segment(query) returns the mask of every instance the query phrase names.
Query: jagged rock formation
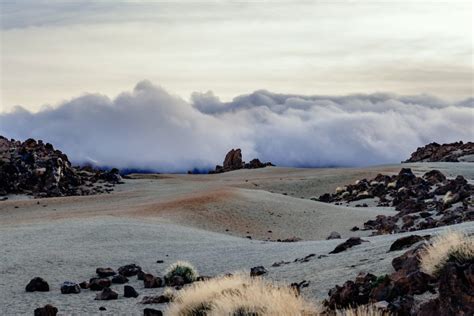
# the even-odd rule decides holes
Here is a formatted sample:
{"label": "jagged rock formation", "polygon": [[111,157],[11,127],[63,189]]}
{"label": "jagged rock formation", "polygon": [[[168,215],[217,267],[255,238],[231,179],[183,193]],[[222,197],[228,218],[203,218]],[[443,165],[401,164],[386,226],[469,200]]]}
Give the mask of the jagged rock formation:
{"label": "jagged rock formation", "polygon": [[38,197],[67,196],[74,195],[86,195],[112,191],[111,187],[120,182],[121,178],[117,169],[109,171],[101,171],[88,167],[81,168],[72,166],[66,154],[56,149],[49,143],[44,143],[40,140],[29,139],[24,142],[13,140],[0,136],[0,195],[15,194],[28,194]]}
{"label": "jagged rock formation", "polygon": [[210,171],[209,173],[220,173],[225,172],[242,169],[250,169],[263,168],[267,166],[275,166],[270,162],[262,163],[260,160],[255,158],[248,163],[246,163],[242,160],[242,156],[241,149],[231,149],[226,155],[225,160],[224,158],[223,166],[217,165],[214,171]]}
{"label": "jagged rock formation", "polygon": [[373,199],[380,207],[392,206],[399,212],[393,216],[378,215],[374,220],[367,221],[364,225],[365,230],[375,230],[375,234],[388,234],[419,230],[455,224],[474,220],[474,209],[472,205],[474,198],[474,185],[468,183],[464,177],[458,176],[454,179],[447,179],[439,170],[432,170],[419,177],[413,174],[410,168],[402,168],[398,175],[389,176],[380,174],[371,180],[362,179],[353,184],[337,188],[334,194],[327,193],[319,197],[319,201],[339,204],[368,199]]}
{"label": "jagged rock formation", "polygon": [[[458,162],[464,160],[463,157],[467,156],[474,155],[474,143],[470,142],[464,143],[462,141],[458,142],[450,143],[441,145],[434,142],[427,145],[423,147],[419,147],[411,156],[405,163],[414,162]],[[474,159],[466,159],[466,161],[474,161]]]}

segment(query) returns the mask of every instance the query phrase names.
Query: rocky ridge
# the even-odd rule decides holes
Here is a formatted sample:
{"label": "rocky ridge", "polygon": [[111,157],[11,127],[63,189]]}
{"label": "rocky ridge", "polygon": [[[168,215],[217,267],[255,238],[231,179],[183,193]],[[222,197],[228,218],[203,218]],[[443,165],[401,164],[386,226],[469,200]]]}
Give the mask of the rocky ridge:
{"label": "rocky ridge", "polygon": [[464,156],[474,155],[474,143],[470,142],[464,143],[461,141],[459,142],[449,143],[441,145],[435,142],[429,144],[422,147],[417,148],[417,150],[411,154],[411,157],[405,161],[405,163],[416,162],[458,162],[462,160]]}
{"label": "rocky ridge", "polygon": [[29,139],[23,142],[0,136],[0,195],[15,194],[26,194],[38,197],[50,197],[80,195],[88,195],[112,191],[113,186],[121,182],[121,177],[117,168],[109,171],[102,171],[89,167],[72,167],[67,155],[56,149],[49,143],[45,143],[40,140]]}

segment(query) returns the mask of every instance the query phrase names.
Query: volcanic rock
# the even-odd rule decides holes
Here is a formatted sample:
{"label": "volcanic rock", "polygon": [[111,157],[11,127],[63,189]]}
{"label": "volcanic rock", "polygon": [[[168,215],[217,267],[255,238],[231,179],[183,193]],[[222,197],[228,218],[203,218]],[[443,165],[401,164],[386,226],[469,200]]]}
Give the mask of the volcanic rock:
{"label": "volcanic rock", "polygon": [[416,243],[420,241],[425,239],[424,237],[417,235],[412,235],[408,236],[402,237],[393,242],[389,250],[390,252],[393,251],[401,250],[405,248],[407,248]]}
{"label": "volcanic rock", "polygon": [[150,308],[145,308],[144,311],[144,316],[163,316],[163,312],[162,311]]}
{"label": "volcanic rock", "polygon": [[34,311],[34,316],[56,316],[58,312],[58,309],[52,305],[48,304],[43,307],[37,308]]}
{"label": "volcanic rock", "polygon": [[121,267],[118,269],[118,273],[121,275],[128,277],[137,275],[142,269],[141,267],[135,264],[130,264]]}
{"label": "volcanic rock", "polygon": [[251,277],[260,276],[266,274],[268,271],[262,266],[259,266],[251,268],[250,275]]}
{"label": "volcanic rock", "polygon": [[101,278],[112,276],[116,275],[116,272],[111,268],[97,268],[96,270],[96,274]]}
{"label": "volcanic rock", "polygon": [[77,294],[81,292],[81,288],[80,287],[77,283],[68,281],[66,281],[62,284],[60,289],[62,294]]}
{"label": "volcanic rock", "polygon": [[241,149],[231,149],[226,155],[222,166],[218,165],[216,166],[215,170],[208,172],[211,173],[220,173],[225,172],[242,169],[250,169],[263,168],[269,166],[275,166],[270,162],[263,163],[258,159],[254,159],[247,163],[242,160],[242,156]]}
{"label": "volcanic rock", "polygon": [[449,143],[440,145],[440,144],[434,142],[422,147],[417,148],[417,150],[413,153],[409,159],[405,161],[406,163],[411,162],[437,162],[441,161],[448,162],[459,162],[462,157],[465,156],[474,154],[474,143],[470,142],[464,143],[461,141],[459,142]]}
{"label": "volcanic rock", "polygon": [[37,291],[42,292],[48,292],[49,290],[49,285],[45,280],[40,277],[35,277],[26,285],[26,289],[25,287],[26,292],[33,292]]}
{"label": "volcanic rock", "polygon": [[96,294],[96,296],[95,300],[114,300],[118,299],[118,293],[108,287],[105,287],[101,292]]}
{"label": "volcanic rock", "polygon": [[162,286],[163,284],[163,282],[161,278],[153,276],[152,274],[145,274],[144,277],[144,287],[147,288],[157,288]]}
{"label": "volcanic rock", "polygon": [[107,278],[91,278],[89,282],[89,289],[93,291],[98,291],[102,290],[107,287],[110,287],[111,285],[111,281]]}
{"label": "volcanic rock", "polygon": [[139,296],[139,294],[132,286],[126,285],[124,287],[124,297],[128,298],[131,297],[135,298]]}
{"label": "volcanic rock", "polygon": [[116,275],[113,277],[112,278],[111,282],[114,284],[123,284],[128,282],[129,281],[128,278],[122,275]]}
{"label": "volcanic rock", "polygon": [[343,243],[339,244],[334,250],[330,252],[330,254],[334,254],[339,253],[345,251],[350,248],[354,246],[359,245],[363,242],[369,242],[365,240],[363,240],[359,237],[351,237]]}

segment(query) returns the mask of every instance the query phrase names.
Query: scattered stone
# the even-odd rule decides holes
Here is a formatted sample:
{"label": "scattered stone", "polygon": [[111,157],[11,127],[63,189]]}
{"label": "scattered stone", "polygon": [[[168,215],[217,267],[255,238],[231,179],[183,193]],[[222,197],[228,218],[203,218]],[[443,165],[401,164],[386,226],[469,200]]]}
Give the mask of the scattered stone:
{"label": "scattered stone", "polygon": [[111,281],[114,284],[123,284],[128,282],[129,281],[128,278],[124,276],[119,274],[119,275],[114,276]]}
{"label": "scattered stone", "polygon": [[332,231],[334,232],[331,232],[329,236],[326,238],[327,240],[336,239],[340,239],[341,237],[341,236],[338,232]]}
{"label": "scattered stone", "polygon": [[110,279],[106,278],[91,278],[89,282],[89,289],[93,291],[99,291],[103,290],[103,289],[111,286],[111,283]]}
{"label": "scattered stone", "polygon": [[367,242],[369,241],[363,240],[359,237],[351,237],[343,243],[339,244],[334,250],[329,253],[330,254],[334,254],[339,253],[345,251],[350,248],[354,246],[359,245],[363,242]]}
{"label": "scattered stone", "polygon": [[77,294],[81,292],[81,288],[80,287],[77,283],[68,281],[66,281],[62,284],[60,289],[62,294]]}
{"label": "scattered stone", "polygon": [[105,287],[101,292],[96,294],[96,296],[95,300],[114,300],[118,299],[118,293],[108,287]]}
{"label": "scattered stone", "polygon": [[130,264],[121,267],[118,269],[118,273],[123,276],[128,277],[137,275],[142,269],[141,267],[135,264]]}
{"label": "scattered stone", "polygon": [[48,304],[43,307],[37,308],[34,311],[34,316],[56,316],[58,312],[58,308],[57,308],[50,304]]}
{"label": "scattered stone", "polygon": [[426,240],[426,236],[424,237],[417,235],[409,235],[411,236],[402,237],[393,242],[388,252],[401,250],[407,248],[408,248],[414,244],[422,240]]}
{"label": "scattered stone", "polygon": [[262,266],[259,266],[251,268],[250,275],[252,277],[260,276],[266,274],[268,271]]}
{"label": "scattered stone", "polygon": [[163,315],[162,311],[150,308],[145,308],[144,311],[144,316],[163,316]]}
{"label": "scattered stone", "polygon": [[97,268],[96,270],[96,274],[101,278],[103,278],[116,275],[116,272],[111,268]]}
{"label": "scattered stone", "polygon": [[132,286],[126,285],[124,287],[124,297],[128,298],[131,297],[135,298],[139,296],[139,294]]}
{"label": "scattered stone", "polygon": [[143,271],[139,271],[137,274],[137,280],[144,280],[145,273],[146,275],[147,273]]}
{"label": "scattered stone", "polygon": [[163,282],[161,278],[153,276],[152,274],[145,274],[144,277],[144,287],[147,288],[157,288],[163,286]]}
{"label": "scattered stone", "polygon": [[89,287],[89,283],[90,282],[84,281],[80,283],[79,284],[80,288],[83,289],[88,289]]}
{"label": "scattered stone", "polygon": [[102,306],[98,308],[100,309],[98,310],[102,311],[106,311],[107,309],[103,306]]}
{"label": "scattered stone", "polygon": [[157,260],[156,263],[160,264],[164,263],[164,260]]}
{"label": "scattered stone", "polygon": [[360,230],[360,228],[356,226],[355,226],[351,228],[351,231],[356,231]]}
{"label": "scattered stone", "polygon": [[42,292],[48,292],[49,290],[49,285],[43,278],[39,277],[35,277],[27,284],[25,288],[26,292],[33,292],[37,291]]}

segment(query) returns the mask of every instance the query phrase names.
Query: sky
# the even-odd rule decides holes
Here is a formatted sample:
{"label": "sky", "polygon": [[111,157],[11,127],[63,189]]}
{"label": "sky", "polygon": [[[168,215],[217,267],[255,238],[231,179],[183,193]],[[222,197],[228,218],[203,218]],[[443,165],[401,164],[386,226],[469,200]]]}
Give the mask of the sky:
{"label": "sky", "polygon": [[83,1],[1,0],[1,112],[10,111],[18,104],[29,110],[38,111],[45,105],[55,105],[86,93],[102,93],[112,97],[146,79],[158,84],[186,99],[194,92],[212,91],[227,101],[239,95],[262,89],[283,93],[337,95],[360,93],[389,92],[403,94],[431,94],[451,100],[459,100],[473,95],[473,37],[472,30],[473,14],[472,1],[427,1],[423,0],[397,1],[340,1]]}
{"label": "sky", "polygon": [[385,0],[277,1],[18,1],[0,0],[0,84],[0,136],[24,140],[31,137],[49,142],[66,153],[73,162],[123,168],[151,169],[162,172],[182,172],[195,168],[206,170],[220,164],[229,149],[241,147],[246,161],[256,157],[283,166],[305,167],[354,166],[395,163],[405,160],[417,147],[434,142],[474,141],[473,40],[473,5],[471,1]]}

